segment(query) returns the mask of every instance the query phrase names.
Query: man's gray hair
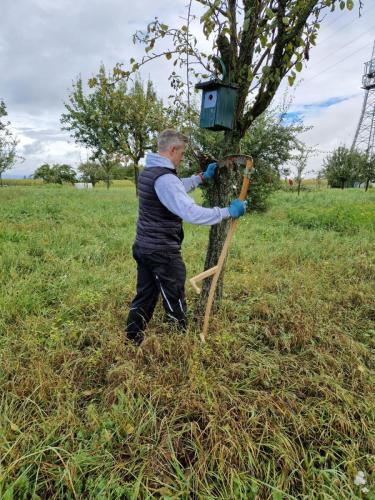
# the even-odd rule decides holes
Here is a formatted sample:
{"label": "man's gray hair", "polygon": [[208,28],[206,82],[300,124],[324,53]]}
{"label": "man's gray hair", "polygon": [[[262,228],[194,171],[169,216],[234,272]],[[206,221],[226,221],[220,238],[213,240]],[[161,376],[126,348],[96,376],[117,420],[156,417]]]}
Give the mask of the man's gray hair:
{"label": "man's gray hair", "polygon": [[174,145],[178,147],[182,146],[187,144],[188,140],[187,136],[175,130],[171,129],[166,129],[159,134],[158,139],[158,151],[162,152],[166,151],[169,147]]}

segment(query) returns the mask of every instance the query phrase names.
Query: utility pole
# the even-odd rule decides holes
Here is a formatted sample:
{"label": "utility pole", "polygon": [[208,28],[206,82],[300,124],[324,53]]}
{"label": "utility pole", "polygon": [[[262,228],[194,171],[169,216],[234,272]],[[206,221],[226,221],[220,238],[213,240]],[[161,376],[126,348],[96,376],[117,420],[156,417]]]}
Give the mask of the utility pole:
{"label": "utility pole", "polygon": [[371,157],[375,152],[375,41],[374,43],[371,60],[365,63],[364,74],[362,80],[362,87],[365,91],[362,109],[360,118],[351,148],[352,150],[356,149],[365,153],[367,158]]}

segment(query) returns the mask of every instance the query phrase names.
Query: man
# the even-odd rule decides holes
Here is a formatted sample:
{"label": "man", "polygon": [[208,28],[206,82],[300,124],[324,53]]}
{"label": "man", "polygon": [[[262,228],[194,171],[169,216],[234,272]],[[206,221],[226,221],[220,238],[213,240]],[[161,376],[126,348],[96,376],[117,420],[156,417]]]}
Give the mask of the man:
{"label": "man", "polygon": [[145,168],[138,178],[139,212],[136,237],[133,247],[133,256],[137,263],[137,293],[131,304],[127,322],[127,337],[137,346],[143,341],[145,329],[151,318],[160,293],[167,318],[182,329],[186,329],[186,313],[185,290],[186,268],[181,256],[181,245],[183,238],[182,221],[203,225],[214,225],[229,217],[237,218],[245,213],[246,203],[235,199],[228,208],[205,208],[198,205],[187,193],[193,190],[200,184],[212,178],[217,167],[217,163],[211,163],[204,173],[181,179],[177,176],[176,168],[183,159],[187,141],[186,135],[169,129],[160,133],[158,140],[158,154],[148,153]]}

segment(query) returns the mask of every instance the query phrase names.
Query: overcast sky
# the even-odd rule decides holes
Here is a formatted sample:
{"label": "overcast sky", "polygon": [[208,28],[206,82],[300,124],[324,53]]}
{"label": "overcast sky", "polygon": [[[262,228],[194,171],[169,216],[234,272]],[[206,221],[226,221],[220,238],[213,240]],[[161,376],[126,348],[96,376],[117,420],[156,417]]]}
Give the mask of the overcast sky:
{"label": "overcast sky", "polygon": [[[19,152],[26,160],[4,176],[29,176],[41,163],[68,163],[76,167],[80,161],[86,160],[86,152],[77,146],[60,127],[60,117],[74,80],[81,74],[84,81],[96,73],[102,61],[109,70],[118,62],[127,63],[132,56],[136,59],[142,55],[143,49],[132,44],[132,36],[135,31],[144,27],[157,16],[166,24],[179,26],[186,13],[187,0],[132,0],[1,0],[0,15],[0,98],[4,99],[13,129],[20,141]],[[364,62],[370,59],[375,36],[375,0],[364,0],[365,6],[359,19],[357,4],[352,12],[337,10],[323,21],[316,48],[312,50],[309,61],[296,87],[289,91],[294,98],[290,113],[303,119],[305,125],[314,127],[300,138],[317,149],[321,152],[309,162],[309,168],[318,171],[327,152],[341,144],[350,145],[359,119],[363,97],[361,82]],[[170,93],[167,77],[171,68],[166,60],[160,60],[156,63],[148,65],[142,73],[143,78],[151,78],[160,97],[166,98]],[[282,85],[273,103],[281,102],[286,85]],[[193,29],[199,34],[199,25]]]}

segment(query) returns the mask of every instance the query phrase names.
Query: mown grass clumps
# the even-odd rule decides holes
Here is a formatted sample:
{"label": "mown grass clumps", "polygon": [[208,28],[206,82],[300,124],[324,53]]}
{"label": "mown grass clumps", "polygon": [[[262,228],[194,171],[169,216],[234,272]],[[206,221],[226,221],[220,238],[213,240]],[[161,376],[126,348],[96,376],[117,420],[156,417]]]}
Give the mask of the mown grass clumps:
{"label": "mown grass clumps", "polygon": [[[123,326],[135,284],[135,270],[130,251],[135,229],[136,203],[132,189],[81,190],[17,188],[1,191],[0,253],[1,257],[0,342],[0,498],[8,498],[328,498],[371,498],[373,492],[374,456],[374,234],[370,216],[375,203],[373,193],[327,191],[294,194],[276,193],[267,215],[249,215],[240,222],[228,259],[223,300],[219,311],[212,317],[208,341],[204,346],[199,339],[199,326],[192,317],[187,334],[170,331],[159,308],[140,350],[124,343]],[[329,212],[332,207],[363,211],[356,231],[307,226],[292,219]],[[190,276],[202,270],[207,229],[187,226],[184,254]],[[188,287],[188,302],[192,312],[196,296]],[[359,471],[363,472],[366,485],[354,483]]]}

